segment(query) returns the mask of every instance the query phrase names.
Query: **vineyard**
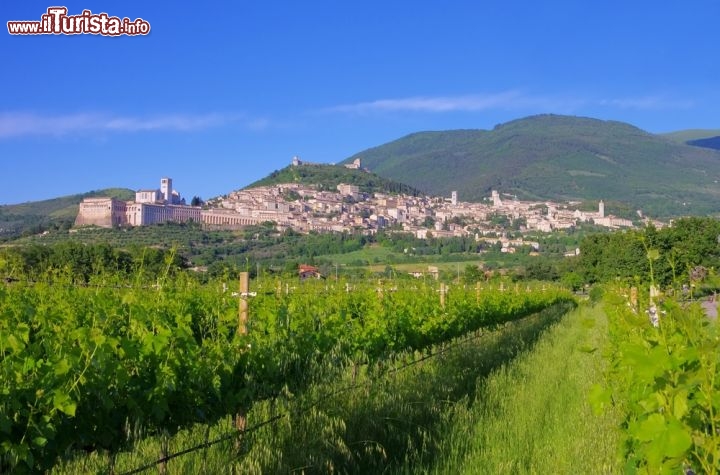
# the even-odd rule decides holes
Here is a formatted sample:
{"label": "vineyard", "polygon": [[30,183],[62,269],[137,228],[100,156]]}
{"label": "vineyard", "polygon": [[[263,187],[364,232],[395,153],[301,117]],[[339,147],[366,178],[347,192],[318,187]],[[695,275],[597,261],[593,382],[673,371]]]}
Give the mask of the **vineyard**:
{"label": "vineyard", "polygon": [[609,368],[606,387],[596,386],[592,392],[592,400],[597,409],[614,405],[623,411],[624,446],[622,454],[628,473],[720,473],[720,379],[718,375],[720,364],[720,334],[716,321],[710,320],[698,303],[666,298],[657,304],[648,298],[636,298],[636,289],[613,288],[606,298],[605,307],[610,323],[610,337]]}
{"label": "vineyard", "polygon": [[75,451],[115,453],[125,447],[139,426],[145,435],[171,434],[198,423],[212,424],[234,414],[240,429],[253,407],[284,394],[301,393],[321,380],[323,367],[348,367],[352,379],[391,365],[393,361],[426,352],[481,329],[489,329],[573,300],[567,292],[548,286],[467,287],[413,282],[383,282],[363,283],[312,281],[285,283],[268,279],[237,292],[237,282],[219,281],[202,284],[182,273],[147,286],[107,276],[94,277],[82,286],[58,272],[50,282],[14,282],[0,286],[0,470],[44,471]]}
{"label": "vineyard", "polygon": [[430,280],[323,280],[273,277],[251,280],[242,272],[240,278],[198,279],[188,272],[173,272],[169,270],[155,278],[101,272],[83,280],[68,269],[51,271],[33,279],[7,279],[0,288],[0,472],[27,473],[175,473],[226,472],[230,466],[235,473],[451,473],[472,472],[475,465],[499,470],[576,472],[572,461],[583,460],[588,473],[717,473],[720,469],[720,344],[717,324],[698,304],[684,297],[678,284],[667,293],[617,284],[595,287],[578,309],[575,295],[548,283],[513,283],[506,280],[471,284]]}

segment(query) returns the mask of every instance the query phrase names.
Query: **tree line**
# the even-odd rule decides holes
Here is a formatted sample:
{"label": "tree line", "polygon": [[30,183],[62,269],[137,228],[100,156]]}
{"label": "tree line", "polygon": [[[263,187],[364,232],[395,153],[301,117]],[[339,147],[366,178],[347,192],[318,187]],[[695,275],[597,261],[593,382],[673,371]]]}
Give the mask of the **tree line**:
{"label": "tree line", "polygon": [[664,286],[687,283],[706,275],[713,274],[720,263],[720,221],[713,218],[690,217],[676,220],[671,226],[661,229],[650,226],[640,230],[586,236],[581,243],[576,271],[588,283],[604,282],[616,280],[633,281],[640,280],[647,281],[650,277],[652,265],[652,276],[657,284]]}
{"label": "tree line", "polygon": [[[271,222],[247,228],[231,242],[227,237],[205,235],[188,249],[165,246],[150,247],[139,244],[116,246],[105,243],[86,243],[70,240],[49,245],[35,244],[0,248],[0,277],[27,276],[40,276],[52,271],[63,271],[79,282],[88,282],[93,275],[112,273],[121,276],[154,280],[157,276],[195,266],[207,266],[209,276],[244,270],[257,271],[260,267],[277,272],[293,273],[299,263],[332,264],[323,257],[357,251],[371,244],[388,248],[409,261],[427,256],[437,256],[441,260],[471,256],[487,250],[486,257],[499,254],[498,245],[479,242],[470,237],[420,239],[409,233],[379,232],[375,235],[319,233],[302,235],[292,231],[278,232]],[[620,280],[628,282],[648,281],[652,269],[654,281],[661,286],[689,284],[714,276],[720,262],[720,220],[695,217],[678,219],[671,227],[586,234],[580,242],[580,256],[570,258],[563,257],[563,253],[572,240],[572,236],[550,237],[540,240],[541,251],[539,256],[530,256],[529,249],[520,249],[513,260],[519,265],[509,273],[514,280],[539,280],[560,281],[576,290],[587,284]],[[475,269],[465,269],[471,281],[475,275]],[[489,260],[484,266],[485,270],[496,267]]]}
{"label": "tree line", "polygon": [[20,276],[32,279],[39,279],[47,277],[53,273],[60,272],[71,278],[74,283],[88,283],[93,275],[111,275],[122,277],[130,277],[153,281],[159,276],[174,273],[187,267],[187,263],[180,254],[171,249],[161,249],[149,247],[132,246],[126,249],[117,248],[107,244],[85,244],[74,241],[65,241],[50,246],[35,244],[0,249],[0,275],[6,279],[11,280]]}

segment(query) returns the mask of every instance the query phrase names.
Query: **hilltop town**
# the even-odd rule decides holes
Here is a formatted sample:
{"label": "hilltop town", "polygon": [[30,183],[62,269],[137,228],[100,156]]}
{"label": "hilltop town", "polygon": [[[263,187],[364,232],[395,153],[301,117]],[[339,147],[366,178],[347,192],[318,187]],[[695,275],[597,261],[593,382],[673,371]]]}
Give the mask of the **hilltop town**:
{"label": "hilltop town", "polygon": [[[281,231],[289,229],[302,233],[315,232],[351,232],[374,233],[382,229],[409,232],[420,238],[474,236],[476,240],[493,239],[498,233],[511,227],[515,230],[549,232],[573,227],[581,223],[591,223],[609,228],[633,227],[633,223],[629,220],[606,214],[603,201],[599,201],[597,211],[589,212],[577,209],[577,203],[566,203],[522,201],[513,196],[504,195],[495,190],[481,203],[461,202],[456,191],[449,198],[400,194],[374,193],[362,192],[358,185],[338,184],[336,190],[322,190],[313,185],[290,183],[255,187],[236,191],[208,201],[201,206],[188,206],[173,187],[171,178],[161,178],[160,189],[138,190],[134,201],[124,201],[113,198],[87,198],[81,203],[75,226],[93,225],[102,227],[125,226],[141,226],[170,221],[181,222],[196,221],[211,229],[235,229],[270,221]],[[291,164],[295,167],[314,166],[302,162],[296,156]],[[511,247],[530,243],[509,241],[502,246]],[[360,169],[360,161],[356,160],[349,168]],[[654,222],[655,226],[662,227],[663,223]]]}

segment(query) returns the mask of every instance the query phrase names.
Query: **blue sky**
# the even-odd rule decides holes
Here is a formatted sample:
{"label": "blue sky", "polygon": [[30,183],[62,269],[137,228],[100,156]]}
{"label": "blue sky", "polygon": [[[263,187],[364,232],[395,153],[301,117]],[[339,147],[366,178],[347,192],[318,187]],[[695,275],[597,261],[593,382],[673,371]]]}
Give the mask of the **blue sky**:
{"label": "blue sky", "polygon": [[[462,128],[489,128],[506,121],[538,113],[558,113],[627,121],[653,133],[690,128],[720,128],[720,63],[718,59],[720,2],[578,1],[352,1],[244,1],[166,2],[128,1],[116,2],[78,1],[45,3],[29,0],[1,4],[0,55],[0,205],[118,186],[136,189],[158,186],[160,176],[170,176],[183,196],[208,198],[240,188],[288,164],[294,154],[312,162],[337,162],[357,152],[417,131]],[[18,36],[7,33],[6,21],[39,20],[49,6],[64,5],[72,15],[85,10],[150,22],[152,32],[146,36],[45,35]]]}

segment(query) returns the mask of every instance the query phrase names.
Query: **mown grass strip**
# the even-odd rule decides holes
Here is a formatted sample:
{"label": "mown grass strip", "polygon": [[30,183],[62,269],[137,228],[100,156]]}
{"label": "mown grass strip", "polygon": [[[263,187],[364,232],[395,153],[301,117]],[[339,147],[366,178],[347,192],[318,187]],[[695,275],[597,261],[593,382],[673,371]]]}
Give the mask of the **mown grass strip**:
{"label": "mown grass strip", "polygon": [[[607,341],[607,318],[599,307],[582,306],[569,314],[559,323],[545,333],[533,349],[493,373],[485,382],[481,382],[475,404],[464,410],[457,407],[452,428],[441,451],[443,455],[426,473],[555,473],[618,473],[622,471],[622,462],[618,460],[619,414],[610,411],[598,416],[593,414],[587,398],[593,384],[604,381],[602,353]],[[414,467],[407,472],[419,473]]]}

